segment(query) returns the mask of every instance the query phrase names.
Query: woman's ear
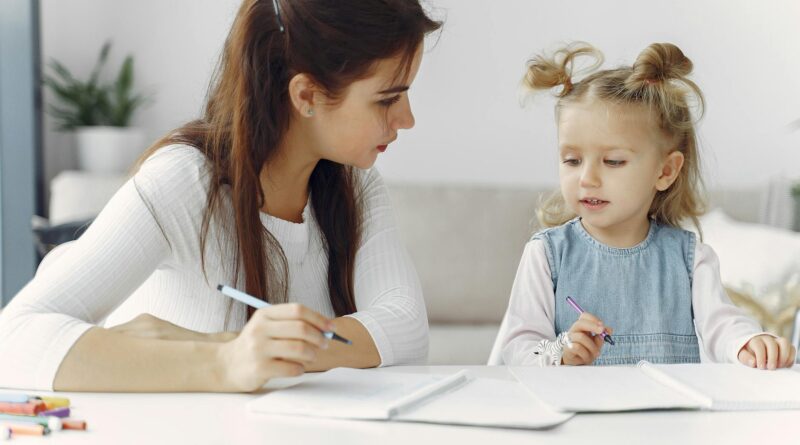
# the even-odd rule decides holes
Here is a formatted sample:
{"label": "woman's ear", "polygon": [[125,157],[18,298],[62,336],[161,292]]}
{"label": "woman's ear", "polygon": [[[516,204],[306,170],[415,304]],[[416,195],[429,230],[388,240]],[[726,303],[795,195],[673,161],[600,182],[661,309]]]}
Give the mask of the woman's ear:
{"label": "woman's ear", "polygon": [[667,155],[662,163],[659,177],[656,183],[656,189],[659,191],[665,191],[672,185],[677,178],[684,163],[684,154],[676,150]]}
{"label": "woman's ear", "polygon": [[314,116],[314,107],[318,104],[314,101],[318,98],[320,91],[318,87],[310,76],[303,73],[294,76],[289,83],[288,89],[290,100],[294,109],[300,116],[309,117]]}

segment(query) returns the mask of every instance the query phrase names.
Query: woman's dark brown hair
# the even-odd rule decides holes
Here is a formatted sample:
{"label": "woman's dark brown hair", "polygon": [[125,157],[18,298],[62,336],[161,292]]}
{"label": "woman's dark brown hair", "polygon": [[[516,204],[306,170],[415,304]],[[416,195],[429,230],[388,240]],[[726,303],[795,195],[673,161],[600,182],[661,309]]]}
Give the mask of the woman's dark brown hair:
{"label": "woman's dark brown hair", "polygon": [[[306,73],[332,98],[339,97],[352,82],[369,76],[377,61],[399,55],[402,61],[400,77],[409,71],[415,52],[427,34],[439,28],[441,24],[428,17],[417,0],[266,0],[244,0],[234,21],[210,89],[204,116],[171,132],[148,150],[143,159],[161,147],[176,143],[192,145],[206,155],[210,168],[210,185],[200,236],[203,270],[209,225],[220,207],[222,186],[229,186],[234,227],[226,227],[235,243],[234,283],[243,274],[245,291],[270,303],[287,302],[288,270],[286,258],[279,244],[261,223],[260,212],[266,201],[259,179],[260,170],[275,155],[279,143],[288,128],[291,112],[287,83],[298,73]],[[355,253],[359,243],[361,214],[354,168],[321,159],[310,177],[311,206],[323,236],[328,258],[328,284],[332,306],[337,316],[356,312],[353,282]]]}

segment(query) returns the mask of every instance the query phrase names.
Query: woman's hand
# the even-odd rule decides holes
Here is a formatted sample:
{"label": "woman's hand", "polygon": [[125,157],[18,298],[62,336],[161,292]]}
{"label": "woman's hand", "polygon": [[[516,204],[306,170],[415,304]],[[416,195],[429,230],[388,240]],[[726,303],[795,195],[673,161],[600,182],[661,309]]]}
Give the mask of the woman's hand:
{"label": "woman's hand", "polygon": [[772,370],[784,367],[788,368],[794,366],[796,355],[796,348],[790,344],[788,339],[781,337],[776,338],[770,335],[763,334],[751,338],[739,352],[738,357],[739,361],[747,366],[755,368]]}
{"label": "woman's hand", "polygon": [[609,335],[613,333],[612,329],[604,326],[603,322],[593,315],[587,312],[583,312],[578,319],[571,327],[569,331],[569,337],[573,347],[564,349],[562,357],[562,364],[569,365],[589,365],[600,355],[604,342],[603,337],[598,335],[606,331]]}
{"label": "woman's hand", "polygon": [[328,341],[321,332],[334,330],[333,321],[299,304],[292,303],[271,306],[257,310],[236,338],[220,345],[218,356],[223,375],[221,377],[224,386],[234,391],[252,391],[260,389],[270,378],[296,376],[304,373],[306,368],[316,359],[319,349],[328,347]]}
{"label": "woman's hand", "polygon": [[112,331],[141,338],[148,338],[166,340],[193,341],[220,342],[229,341],[236,337],[237,332],[203,333],[190,330],[176,325],[147,313],[143,313],[126,323],[108,329]]}

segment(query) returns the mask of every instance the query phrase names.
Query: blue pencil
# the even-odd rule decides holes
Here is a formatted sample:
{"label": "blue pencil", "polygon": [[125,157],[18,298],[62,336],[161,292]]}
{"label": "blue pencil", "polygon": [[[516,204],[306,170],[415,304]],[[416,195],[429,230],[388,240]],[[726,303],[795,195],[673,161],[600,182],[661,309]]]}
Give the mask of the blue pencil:
{"label": "blue pencil", "polygon": [[[271,306],[270,304],[253,296],[229,286],[219,284],[217,288],[223,295],[227,296],[254,308],[259,309],[265,307]],[[323,334],[326,338],[336,340],[348,345],[352,345],[352,341],[340,336],[332,331],[323,331]]]}

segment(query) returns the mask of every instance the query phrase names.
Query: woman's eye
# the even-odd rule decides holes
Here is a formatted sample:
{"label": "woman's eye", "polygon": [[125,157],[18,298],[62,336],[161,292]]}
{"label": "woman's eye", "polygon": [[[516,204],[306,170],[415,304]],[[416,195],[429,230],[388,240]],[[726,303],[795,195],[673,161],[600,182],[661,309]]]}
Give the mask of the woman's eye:
{"label": "woman's eye", "polygon": [[572,166],[576,166],[580,164],[580,160],[578,159],[565,159],[561,162],[564,164]]}
{"label": "woman's eye", "polygon": [[379,104],[385,107],[389,107],[396,103],[400,100],[400,96],[399,95],[388,98],[379,101]]}
{"label": "woman's eye", "polygon": [[610,166],[615,167],[617,167],[625,165],[625,161],[619,160],[606,160],[605,163]]}

